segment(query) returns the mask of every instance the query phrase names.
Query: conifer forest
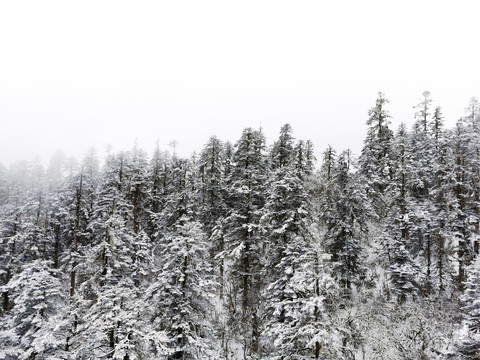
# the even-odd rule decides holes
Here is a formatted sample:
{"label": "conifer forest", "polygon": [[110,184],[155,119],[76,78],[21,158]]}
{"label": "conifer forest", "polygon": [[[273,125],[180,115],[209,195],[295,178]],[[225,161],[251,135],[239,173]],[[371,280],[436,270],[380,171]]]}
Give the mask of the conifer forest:
{"label": "conifer forest", "polygon": [[322,158],[316,159],[312,141],[295,139],[294,131],[288,123],[280,128],[278,138],[266,140],[261,129],[245,128],[233,144],[213,136],[188,159],[159,148],[149,155],[136,144],[129,152],[110,152],[101,160],[92,149],[79,161],[55,155],[45,167],[34,161],[23,161],[0,167],[0,359],[94,359],[144,360],[153,359],[377,360],[480,359],[480,102],[474,97],[453,127],[445,127],[441,107],[434,107],[429,92],[423,92],[415,106],[415,117],[392,129],[388,98],[381,92],[363,120],[368,131],[360,154],[322,144]]}

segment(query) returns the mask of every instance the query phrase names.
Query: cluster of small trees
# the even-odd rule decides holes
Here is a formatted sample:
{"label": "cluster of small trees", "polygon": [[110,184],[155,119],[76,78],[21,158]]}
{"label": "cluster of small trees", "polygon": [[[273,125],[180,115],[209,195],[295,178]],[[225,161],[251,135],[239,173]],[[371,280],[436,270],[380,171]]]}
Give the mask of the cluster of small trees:
{"label": "cluster of small trees", "polygon": [[294,139],[290,125],[284,125],[277,140],[268,148],[262,131],[246,128],[234,146],[211,136],[200,153],[187,160],[157,149],[150,158],[137,146],[127,152],[109,154],[101,168],[93,150],[78,165],[57,155],[47,169],[25,162],[0,169],[0,290],[2,298],[0,313],[0,359],[321,359],[476,358],[480,351],[478,311],[479,274],[475,259],[479,249],[480,104],[473,98],[466,116],[461,118],[454,129],[444,129],[441,110],[431,108],[430,93],[424,92],[411,131],[402,124],[395,134],[389,127],[388,102],[382,93],[369,113],[368,132],[363,151],[357,160],[348,149],[339,154],[331,147],[326,148],[320,170],[314,171],[313,143]]}

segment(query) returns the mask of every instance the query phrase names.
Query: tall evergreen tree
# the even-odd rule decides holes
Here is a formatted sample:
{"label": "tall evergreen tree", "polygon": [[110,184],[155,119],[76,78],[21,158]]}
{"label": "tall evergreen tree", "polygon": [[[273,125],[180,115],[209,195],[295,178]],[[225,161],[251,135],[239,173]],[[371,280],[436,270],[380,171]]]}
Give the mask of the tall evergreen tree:
{"label": "tall evergreen tree", "polygon": [[227,276],[231,292],[228,296],[227,304],[242,345],[244,354],[255,354],[258,350],[260,334],[260,320],[258,311],[261,283],[263,242],[260,221],[265,201],[265,190],[268,167],[266,155],[264,154],[265,140],[262,132],[248,128],[243,131],[240,140],[236,143],[232,166],[228,181],[229,190],[229,211],[225,221],[226,256],[230,264]]}
{"label": "tall evergreen tree", "polygon": [[469,269],[464,287],[465,291],[461,299],[461,303],[463,312],[462,327],[459,332],[459,336],[454,349],[454,353],[447,355],[448,360],[449,359],[474,360],[480,358],[480,275],[480,271],[478,261]]}
{"label": "tall evergreen tree", "polygon": [[385,208],[384,192],[392,176],[390,147],[393,134],[389,127],[390,123],[389,119],[390,117],[386,108],[389,100],[385,98],[384,94],[379,91],[376,105],[368,111],[369,118],[367,121],[368,129],[359,161],[360,171],[367,181],[367,195],[372,199],[375,211],[378,215],[383,216]]}
{"label": "tall evergreen tree", "polygon": [[469,156],[468,140],[470,136],[468,126],[465,122],[465,119],[460,119],[457,123],[456,127],[453,133],[451,147],[453,152],[451,162],[453,169],[453,176],[451,189],[454,197],[454,201],[451,205],[451,209],[450,214],[451,220],[450,224],[456,239],[457,250],[458,270],[457,285],[462,288],[467,275],[466,270],[471,262],[473,253],[471,237],[472,237],[469,214],[470,196],[472,189],[470,179],[471,175],[468,162]]}
{"label": "tall evergreen tree", "polygon": [[[345,151],[338,157],[330,176],[324,174],[324,178],[330,179],[325,185],[324,204],[332,203],[333,208],[326,210],[322,219],[326,225],[326,238],[329,251],[332,255],[332,259],[335,264],[334,270],[340,283],[348,293],[352,285],[358,284],[364,276],[365,271],[363,263],[363,239],[367,232],[367,219],[370,209],[366,195],[360,183],[352,175],[351,170],[352,160],[350,151]],[[328,165],[323,170],[329,171]]]}
{"label": "tall evergreen tree", "polygon": [[200,224],[192,219],[187,215],[183,215],[165,236],[160,240],[159,245],[162,257],[159,261],[156,277],[146,292],[146,297],[152,308],[153,327],[155,331],[166,333],[166,345],[169,354],[168,359],[192,359],[213,358],[215,354],[215,347],[212,322],[208,316],[212,311],[211,297],[216,287],[216,283],[213,279],[208,253],[209,249],[205,235]]}
{"label": "tall evergreen tree", "polygon": [[211,137],[203,149],[200,156],[200,163],[199,167],[201,180],[201,195],[203,207],[203,222],[210,236],[215,225],[220,217],[225,216],[224,193],[224,147],[222,142],[216,137]]}
{"label": "tall evergreen tree", "polygon": [[453,272],[452,246],[452,232],[450,226],[451,219],[450,212],[454,203],[456,202],[452,192],[452,186],[454,182],[451,170],[452,149],[449,145],[449,141],[448,132],[444,130],[443,117],[440,107],[436,107],[432,120],[430,124],[434,141],[434,157],[432,166],[433,172],[433,182],[430,194],[430,199],[432,206],[431,213],[432,225],[431,237],[432,237],[436,274],[436,279],[433,284],[441,291],[445,290],[449,283],[447,274]]}
{"label": "tall evergreen tree", "polygon": [[410,179],[409,188],[412,198],[414,207],[413,211],[416,217],[412,218],[414,224],[410,236],[410,249],[421,258],[425,268],[426,279],[427,283],[425,288],[427,292],[431,290],[432,286],[432,275],[434,268],[434,262],[433,255],[435,252],[433,239],[434,226],[431,202],[431,191],[434,181],[435,147],[435,139],[430,131],[429,122],[429,118],[431,114],[431,100],[429,91],[425,91],[422,96],[420,103],[415,107],[418,110],[415,115],[415,120],[412,131],[410,135],[410,147],[412,165]]}
{"label": "tall evergreen tree", "polygon": [[409,151],[409,138],[404,124],[401,124],[392,145],[394,176],[387,190],[389,202],[385,224],[384,245],[387,252],[389,263],[389,274],[392,285],[392,289],[400,302],[405,302],[408,296],[417,296],[420,287],[421,271],[415,263],[412,253],[411,239],[415,226],[414,222],[416,217],[414,203],[411,195],[409,191],[409,185],[412,180],[414,162]]}
{"label": "tall evergreen tree", "polygon": [[290,165],[293,160],[294,154],[294,146],[293,142],[292,129],[288,123],[282,126],[278,140],[274,143],[270,153],[272,161],[271,161],[273,169],[280,168]]}
{"label": "tall evergreen tree", "polygon": [[211,257],[217,274],[220,287],[220,298],[223,298],[224,288],[224,276],[225,266],[223,253],[225,249],[225,241],[224,236],[223,221],[226,215],[227,209],[225,200],[226,190],[225,168],[226,164],[225,149],[224,145],[217,137],[213,136],[209,140],[201,152],[200,159],[199,169],[201,181],[201,204],[202,208],[200,217],[202,220],[206,234],[210,241]]}
{"label": "tall evergreen tree", "polygon": [[57,359],[66,357],[64,345],[65,341],[64,334],[67,330],[68,323],[63,310],[66,304],[66,298],[63,285],[59,277],[59,271],[52,268],[52,262],[38,259],[24,264],[20,272],[13,277],[7,286],[12,294],[13,307],[2,320],[0,327],[0,340],[2,344],[0,351],[0,357],[5,360],[16,359]]}
{"label": "tall evergreen tree", "polygon": [[[327,292],[327,287],[333,283],[325,267],[320,268],[323,254],[318,254],[314,245],[314,239],[311,229],[313,217],[304,182],[296,168],[295,150],[291,136],[286,136],[290,129],[284,126],[281,130],[280,138],[272,150],[272,156],[278,167],[274,171],[269,181],[266,202],[263,212],[262,221],[265,233],[267,247],[265,277],[271,282],[264,288],[265,310],[265,319],[264,352],[270,353],[273,359],[293,358],[298,359],[319,358],[322,349],[329,341],[327,334],[328,325],[323,302]],[[282,148],[283,153],[277,149]]]}
{"label": "tall evergreen tree", "polygon": [[103,182],[99,190],[98,199],[95,205],[94,217],[90,223],[93,239],[89,247],[85,252],[86,260],[79,269],[87,280],[80,285],[79,290],[84,297],[80,302],[80,310],[78,330],[72,337],[72,352],[80,359],[88,356],[129,359],[140,357],[150,345],[146,344],[143,332],[145,327],[144,318],[139,314],[145,306],[141,303],[141,274],[147,273],[145,261],[148,256],[150,243],[145,241],[135,222],[135,205],[129,198],[132,189],[131,176],[132,163],[127,153],[121,153],[116,156],[110,156],[107,160]]}

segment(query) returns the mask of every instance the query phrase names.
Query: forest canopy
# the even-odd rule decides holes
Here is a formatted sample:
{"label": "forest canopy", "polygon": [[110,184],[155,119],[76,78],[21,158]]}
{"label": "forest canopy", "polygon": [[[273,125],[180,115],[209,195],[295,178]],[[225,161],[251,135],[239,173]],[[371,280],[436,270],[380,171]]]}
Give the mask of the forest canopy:
{"label": "forest canopy", "polygon": [[292,127],[286,123],[270,147],[260,129],[245,128],[234,145],[212,136],[199,152],[186,159],[158,148],[150,156],[137,145],[127,152],[110,152],[102,162],[93,149],[79,162],[53,156],[47,169],[37,162],[20,162],[0,167],[0,359],[296,359],[480,359],[480,265],[478,260],[480,232],[480,102],[472,97],[464,114],[451,129],[445,128],[441,107],[434,107],[429,91],[419,98],[414,118],[392,130],[386,96],[380,92],[366,119],[367,133],[360,156],[327,145],[317,167],[312,141],[295,139]]}

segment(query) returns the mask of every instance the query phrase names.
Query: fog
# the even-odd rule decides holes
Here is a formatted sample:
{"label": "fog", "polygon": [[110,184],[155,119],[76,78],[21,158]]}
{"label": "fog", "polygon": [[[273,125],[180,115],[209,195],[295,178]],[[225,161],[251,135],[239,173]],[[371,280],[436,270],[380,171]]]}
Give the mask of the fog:
{"label": "fog", "polygon": [[331,2],[309,1],[118,1],[2,1],[0,7],[0,162],[7,165],[15,161],[39,157],[45,164],[59,147],[68,156],[81,158],[90,147],[95,147],[101,157],[109,143],[115,151],[131,148],[135,141],[147,151],[151,151],[157,141],[164,150],[173,139],[178,141],[177,152],[183,156],[199,151],[210,135],[234,142],[246,126],[262,127],[269,143],[273,142],[282,124],[291,123],[296,138],[311,139],[319,156],[328,143],[339,150],[349,148],[359,154],[365,134],[368,109],[374,105],[378,90],[384,92],[391,101],[389,107],[393,130],[402,122],[412,125],[416,105],[424,90],[430,90],[435,105],[441,105],[448,128],[460,117],[472,96],[480,96],[480,83],[478,67],[478,2],[474,1],[343,1]]}

